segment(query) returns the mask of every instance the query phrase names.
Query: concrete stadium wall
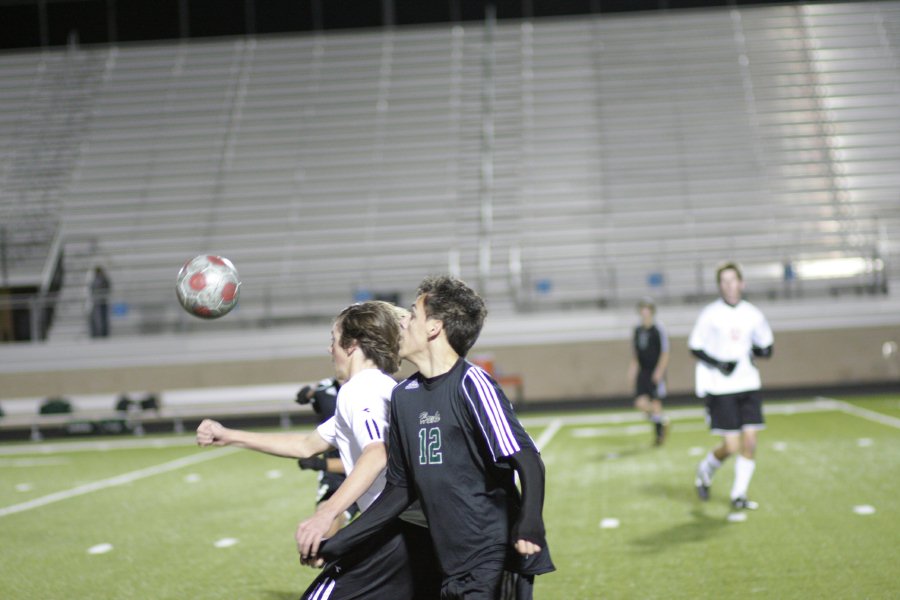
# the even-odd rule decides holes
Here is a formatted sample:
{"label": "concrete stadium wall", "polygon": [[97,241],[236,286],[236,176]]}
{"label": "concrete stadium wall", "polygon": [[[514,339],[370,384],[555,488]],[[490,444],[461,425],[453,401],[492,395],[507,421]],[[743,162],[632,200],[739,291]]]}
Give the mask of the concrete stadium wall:
{"label": "concrete stadium wall", "polygon": [[[55,395],[119,393],[123,391],[261,385],[315,381],[331,373],[329,357],[320,355],[245,361],[223,361],[204,364],[166,365],[7,373],[0,376],[0,398],[46,397]],[[770,389],[844,386],[850,384],[900,384],[900,357],[896,354],[885,360],[881,346],[888,340],[900,340],[900,325],[776,332],[775,354],[771,361],[760,361],[764,385]],[[524,380],[524,402],[593,401],[631,396],[633,384],[625,379],[631,350],[627,339],[524,345],[480,346],[473,350],[473,355],[490,353],[499,374],[520,375]],[[685,335],[672,335],[668,386],[671,395],[691,395],[693,388],[693,360],[688,351]],[[404,365],[400,375],[410,373],[410,365]]]}
{"label": "concrete stadium wall", "polygon": [[[773,359],[758,361],[764,386],[768,388],[809,388],[842,386],[850,384],[900,383],[900,357],[895,353],[888,361],[881,355],[884,341],[900,339],[900,326],[884,327],[807,331],[777,332]],[[495,363],[502,372],[523,374],[526,401],[547,401],[586,400],[632,396],[634,384],[626,379],[630,355],[630,343],[627,339],[609,341],[546,346],[525,346],[494,349]],[[695,361],[688,351],[686,336],[674,336],[669,339],[671,349],[667,383],[670,395],[693,395]]]}

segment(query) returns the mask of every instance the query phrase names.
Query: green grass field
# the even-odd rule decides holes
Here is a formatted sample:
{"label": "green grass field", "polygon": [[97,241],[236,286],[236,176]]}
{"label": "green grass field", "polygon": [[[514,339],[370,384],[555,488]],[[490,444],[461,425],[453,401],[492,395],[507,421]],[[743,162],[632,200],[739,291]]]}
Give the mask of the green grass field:
{"label": "green grass field", "polygon": [[[699,503],[692,488],[694,466],[715,440],[706,430],[698,409],[673,410],[672,436],[662,449],[649,446],[650,429],[630,412],[527,414],[524,419],[534,438],[542,442],[548,477],[545,517],[557,572],[538,578],[535,597],[541,600],[613,598],[900,598],[900,397],[853,398],[849,404],[767,403],[768,429],[762,433],[751,494],[762,506],[741,522],[731,521],[727,499],[734,467],[729,463],[717,474],[709,503]],[[169,436],[0,445],[0,597],[8,599],[141,599],[222,598],[279,600],[296,599],[316,573],[298,564],[292,536],[296,523],[313,510],[315,475],[297,470],[294,462],[234,449],[197,449],[190,438]]]}

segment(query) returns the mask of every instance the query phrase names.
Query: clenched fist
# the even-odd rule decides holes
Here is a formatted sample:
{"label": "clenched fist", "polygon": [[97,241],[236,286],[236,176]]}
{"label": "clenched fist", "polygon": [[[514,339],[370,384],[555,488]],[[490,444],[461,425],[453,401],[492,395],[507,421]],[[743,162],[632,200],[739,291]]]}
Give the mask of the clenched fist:
{"label": "clenched fist", "polygon": [[197,430],[196,438],[198,446],[211,446],[209,445],[223,446],[228,443],[227,434],[229,430],[216,421],[209,419],[204,419],[199,426]]}

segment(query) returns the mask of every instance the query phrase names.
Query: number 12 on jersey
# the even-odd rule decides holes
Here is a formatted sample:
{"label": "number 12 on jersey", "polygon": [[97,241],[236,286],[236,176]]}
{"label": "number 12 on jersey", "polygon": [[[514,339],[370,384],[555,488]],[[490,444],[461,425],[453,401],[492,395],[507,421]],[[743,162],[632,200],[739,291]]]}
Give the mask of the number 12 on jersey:
{"label": "number 12 on jersey", "polygon": [[438,427],[426,428],[424,427],[419,429],[419,464],[425,465],[430,464],[442,464],[441,439],[440,429]]}

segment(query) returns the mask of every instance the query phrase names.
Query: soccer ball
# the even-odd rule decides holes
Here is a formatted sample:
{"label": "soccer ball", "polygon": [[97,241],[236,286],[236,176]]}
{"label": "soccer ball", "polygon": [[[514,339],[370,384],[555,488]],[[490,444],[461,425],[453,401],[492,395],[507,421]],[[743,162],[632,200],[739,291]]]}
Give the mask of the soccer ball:
{"label": "soccer ball", "polygon": [[215,319],[223,316],[229,312],[237,305],[241,283],[235,266],[227,258],[213,255],[201,255],[185,262],[178,274],[176,284],[176,292],[179,303],[192,315],[205,319]]}

